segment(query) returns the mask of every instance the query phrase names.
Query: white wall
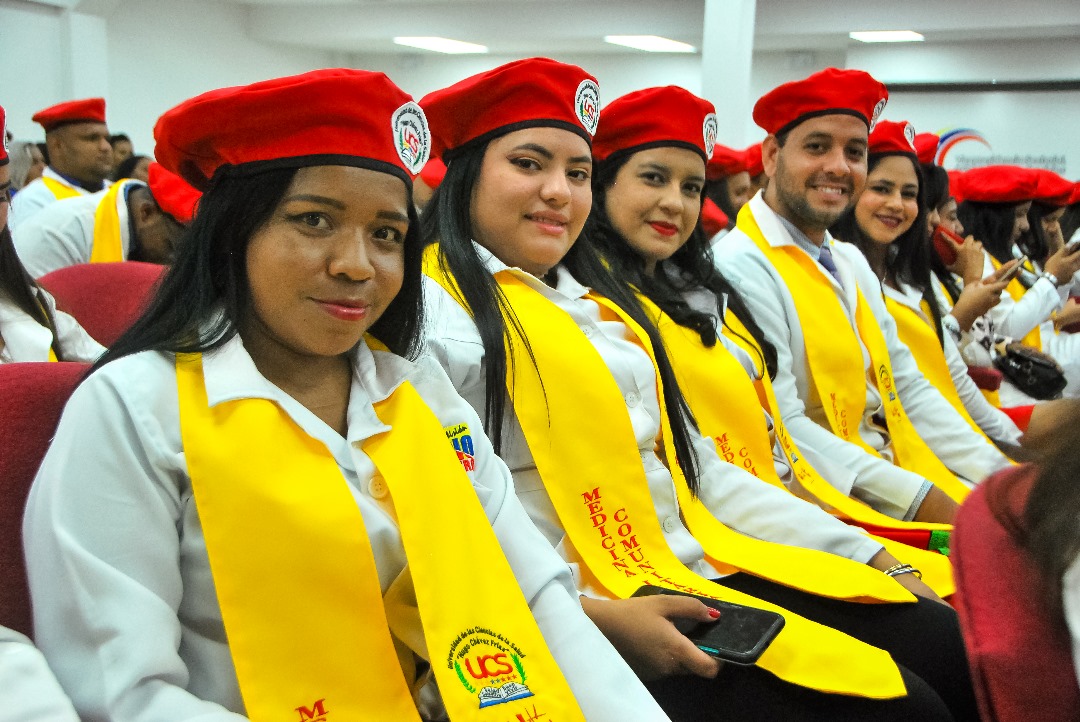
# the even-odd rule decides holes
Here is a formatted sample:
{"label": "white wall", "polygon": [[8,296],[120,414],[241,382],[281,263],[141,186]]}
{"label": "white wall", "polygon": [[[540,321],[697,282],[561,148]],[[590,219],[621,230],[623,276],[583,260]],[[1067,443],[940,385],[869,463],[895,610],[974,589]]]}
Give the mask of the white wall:
{"label": "white wall", "polygon": [[[511,59],[507,56],[445,56],[430,54],[349,54],[310,50],[264,39],[267,35],[243,6],[206,0],[117,2],[93,16],[25,0],[0,0],[0,57],[8,69],[0,87],[0,102],[8,111],[10,127],[19,138],[41,139],[41,130],[29,120],[34,111],[61,100],[98,94],[106,95],[111,130],[131,134],[140,153],[152,150],[152,125],[160,113],[184,99],[204,90],[335,65],[382,70],[415,97]],[[939,82],[1080,79],[1080,55],[1071,41],[1041,38],[1025,41],[874,46],[853,44],[845,48],[798,50],[759,50],[754,53],[751,93],[754,99],[776,85],[831,65],[865,68],[886,82]],[[1067,177],[1080,178],[1080,136],[1075,129],[1080,113],[1080,91],[1044,92],[917,93],[894,91],[886,117],[911,120],[923,131],[960,126],[975,128],[989,140],[996,156],[1061,160]],[[673,83],[700,93],[703,78],[699,55],[651,55],[632,53],[576,53],[552,52],[555,58],[580,65],[599,77],[604,103],[634,89]],[[946,165],[976,162],[992,153],[970,141],[954,148]],[[764,134],[747,118],[744,140],[757,140]]]}

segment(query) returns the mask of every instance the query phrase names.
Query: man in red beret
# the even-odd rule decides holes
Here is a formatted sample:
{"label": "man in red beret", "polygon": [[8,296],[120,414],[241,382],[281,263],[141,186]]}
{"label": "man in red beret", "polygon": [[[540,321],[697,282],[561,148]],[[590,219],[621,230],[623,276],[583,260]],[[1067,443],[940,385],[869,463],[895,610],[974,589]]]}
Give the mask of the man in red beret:
{"label": "man in red beret", "polygon": [[883,304],[880,283],[856,247],[834,241],[826,229],[852,205],[865,185],[868,169],[868,134],[888,99],[886,87],[863,71],[828,69],[803,80],[781,85],[757,101],[753,119],[769,133],[761,148],[768,184],[741,211],[736,227],[715,250],[718,267],[738,287],[754,318],[778,352],[777,374],[773,384],[786,426],[811,463],[842,491],[895,519],[924,522],[951,522],[966,488],[961,479],[974,483],[1010,462],[997,450],[976,434],[920,372]]}
{"label": "man in red beret", "polygon": [[42,110],[33,116],[33,120],[44,127],[49,160],[43,176],[21,190],[12,206],[12,229],[25,222],[43,208],[61,199],[102,191],[107,185],[106,180],[112,169],[112,150],[105,118],[105,102],[103,98],[90,98],[62,103]]}
{"label": "man in red beret", "polygon": [[22,225],[13,237],[19,256],[28,272],[36,278],[63,267],[84,263],[132,260],[163,264],[171,262],[177,242],[192,218],[194,206],[200,194],[181,178],[155,163],[151,165],[149,185],[133,179],[125,179],[97,193],[65,199],[45,207]]}

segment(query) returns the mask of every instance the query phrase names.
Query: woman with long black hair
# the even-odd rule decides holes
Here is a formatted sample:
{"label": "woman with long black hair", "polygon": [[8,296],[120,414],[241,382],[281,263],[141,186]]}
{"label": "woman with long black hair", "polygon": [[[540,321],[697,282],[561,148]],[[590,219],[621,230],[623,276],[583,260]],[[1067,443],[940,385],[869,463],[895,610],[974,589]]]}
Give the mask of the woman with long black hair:
{"label": "woman with long black hair", "polygon": [[74,392],[30,493],[25,532],[36,639],[85,720],[268,720],[289,718],[359,720],[496,720],[542,716],[563,720],[663,720],[663,713],[580,608],[568,569],[524,515],[505,466],[495,457],[476,417],[434,362],[418,356],[422,324],[421,251],[410,187],[431,146],[423,110],[380,72],[331,68],[203,94],[167,112],[156,124],[157,158],[204,192],[196,217],[150,308]]}

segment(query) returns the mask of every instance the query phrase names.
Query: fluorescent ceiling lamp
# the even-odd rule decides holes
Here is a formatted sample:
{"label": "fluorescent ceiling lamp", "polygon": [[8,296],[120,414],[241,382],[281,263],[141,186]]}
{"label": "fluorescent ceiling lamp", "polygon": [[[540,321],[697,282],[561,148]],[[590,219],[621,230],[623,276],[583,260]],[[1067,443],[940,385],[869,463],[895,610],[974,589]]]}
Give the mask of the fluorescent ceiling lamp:
{"label": "fluorescent ceiling lamp", "polygon": [[421,37],[394,37],[393,41],[395,44],[448,54],[480,54],[489,52],[487,46],[439,37],[423,36]]}
{"label": "fluorescent ceiling lamp", "polygon": [[649,52],[686,53],[696,52],[694,46],[685,43],[654,35],[621,35],[613,36],[609,35],[604,37],[605,42]]}
{"label": "fluorescent ceiling lamp", "polygon": [[850,32],[848,36],[852,39],[868,43],[911,42],[918,42],[924,40],[924,36],[914,31],[876,31]]}

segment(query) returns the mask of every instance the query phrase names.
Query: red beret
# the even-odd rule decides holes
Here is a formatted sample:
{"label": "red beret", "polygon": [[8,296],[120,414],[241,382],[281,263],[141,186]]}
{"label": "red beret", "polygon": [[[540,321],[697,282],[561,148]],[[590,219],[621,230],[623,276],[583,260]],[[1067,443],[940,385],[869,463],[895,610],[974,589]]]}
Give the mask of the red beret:
{"label": "red beret", "polygon": [[609,103],[603,110],[603,121],[599,126],[593,142],[593,155],[601,160],[617,153],[662,146],[676,146],[696,151],[706,163],[713,154],[718,126],[713,104],[678,86],[666,86],[650,88],[629,93]]}
{"label": "red beret", "polygon": [[786,83],[772,90],[757,101],[753,110],[753,118],[758,125],[772,135],[778,135],[792,128],[803,121],[813,117],[831,114],[848,114],[862,119],[869,127],[873,126],[888,100],[888,91],[883,84],[864,71],[829,68],[818,72],[802,80]]}
{"label": "red beret", "polygon": [[914,144],[919,162],[923,164],[934,164],[938,147],[941,137],[933,133],[919,133],[915,135]]}
{"label": "red beret", "polygon": [[1074,183],[1073,189],[1068,202],[1069,205],[1080,203],[1080,181]]}
{"label": "red beret", "polygon": [[734,149],[718,144],[714,148],[713,155],[707,165],[706,175],[709,180],[719,180],[747,170],[747,155],[746,151]]}
{"label": "red beret", "polygon": [[2,106],[0,106],[0,166],[6,165],[9,161],[7,132],[6,123],[6,114]]}
{"label": "red beret", "polygon": [[446,88],[430,93],[419,101],[430,119],[433,137],[433,155],[449,160],[460,147],[472,142],[483,143],[498,135],[529,127],[558,127],[575,132],[591,144],[600,116],[599,88],[596,78],[579,67],[544,58],[531,58],[509,63],[465,79]]}
{"label": "red beret", "polygon": [[397,175],[410,184],[429,156],[431,141],[424,113],[416,103],[382,73],[341,68],[327,69],[207,92],[184,102],[160,116],[155,127],[155,156],[162,165],[203,191],[216,173],[252,173],[270,168],[333,165],[357,166]]}
{"label": "red beret", "polygon": [[877,123],[869,135],[869,154],[902,154],[911,156],[914,161],[916,158],[916,149],[914,143],[916,137],[914,127],[907,121],[894,122],[882,120]]}
{"label": "red beret", "polygon": [[31,117],[33,121],[40,124],[48,132],[60,126],[71,123],[82,122],[105,123],[105,100],[99,97],[65,102],[40,110]]}
{"label": "red beret", "polygon": [[1074,184],[1056,173],[1046,169],[1036,169],[1037,183],[1034,199],[1052,206],[1063,206],[1068,204],[1074,190]]}
{"label": "red beret", "polygon": [[762,144],[759,142],[748,147],[744,151],[746,162],[746,169],[752,178],[761,175],[764,171],[762,155]]}
{"label": "red beret", "polygon": [[961,203],[964,199],[963,192],[963,181],[964,171],[949,169],[947,173],[949,180],[949,190],[950,196],[954,198],[957,203]]}
{"label": "red beret", "polygon": [[726,228],[730,220],[728,217],[711,199],[705,198],[702,207],[700,221],[703,229],[707,236],[710,238]]}
{"label": "red beret", "polygon": [[1038,181],[1038,172],[1033,169],[1007,165],[993,165],[969,169],[961,176],[959,193],[953,193],[967,201],[991,203],[1016,204],[1031,200],[1035,197]]}
{"label": "red beret", "polygon": [[197,203],[202,194],[177,175],[169,171],[155,161],[149,165],[149,187],[154,200],[162,210],[183,225],[188,225],[192,221]]}
{"label": "red beret", "polygon": [[447,168],[444,162],[438,158],[430,158],[420,173],[420,177],[428,187],[434,189],[439,186],[446,174]]}

